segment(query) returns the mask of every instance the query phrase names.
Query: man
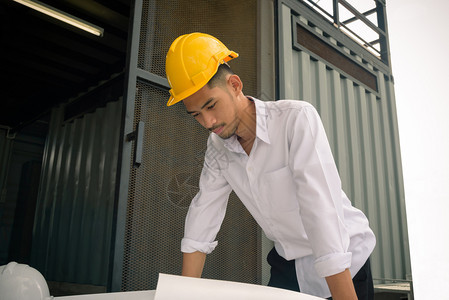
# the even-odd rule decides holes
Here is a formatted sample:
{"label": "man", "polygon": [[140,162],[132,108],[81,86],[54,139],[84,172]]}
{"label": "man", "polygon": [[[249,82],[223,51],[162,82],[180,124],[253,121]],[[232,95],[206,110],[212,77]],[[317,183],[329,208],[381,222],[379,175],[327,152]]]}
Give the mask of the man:
{"label": "man", "polygon": [[341,188],[341,183],[321,121],[315,109],[307,102],[288,100],[265,102],[243,95],[243,83],[226,63],[238,55],[212,36],[200,33],[193,33],[178,37],[170,47],[166,59],[166,72],[171,88],[168,106],[182,101],[187,111],[203,126],[211,131],[199,185],[200,191],[192,201],[186,218],[185,233],[181,243],[183,255],[183,276],[201,277],[206,255],[218,245],[215,239],[224,217],[229,194],[233,189],[275,246],[269,254],[267,259],[272,268],[269,285],[335,299],[373,299],[373,289],[369,257],[375,245],[375,237],[368,224],[368,220],[361,211],[353,207]]}

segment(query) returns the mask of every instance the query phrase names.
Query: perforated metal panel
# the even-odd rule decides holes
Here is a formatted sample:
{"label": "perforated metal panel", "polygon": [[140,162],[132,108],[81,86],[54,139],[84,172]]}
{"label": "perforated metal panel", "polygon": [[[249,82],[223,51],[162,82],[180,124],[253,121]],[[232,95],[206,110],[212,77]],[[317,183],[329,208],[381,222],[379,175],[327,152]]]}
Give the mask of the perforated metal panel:
{"label": "perforated metal panel", "polygon": [[[184,221],[188,206],[198,190],[198,181],[202,166],[208,132],[186,113],[183,104],[165,107],[169,96],[167,89],[156,87],[149,82],[137,81],[134,108],[134,126],[140,121],[145,122],[144,151],[142,163],[139,169],[131,166],[126,221],[122,285],[121,290],[155,289],[159,273],[181,274],[182,255],[180,245],[184,229]],[[230,48],[240,53],[241,58],[230,66],[243,78],[247,94],[256,92],[256,1],[246,1],[237,7],[233,3],[216,1],[143,1],[138,61],[138,68],[165,78],[165,55],[172,41],[181,34],[196,31],[209,33],[218,37]],[[255,222],[236,196],[232,192],[225,219],[217,239],[219,243],[215,251],[207,257],[203,277],[254,283],[260,283],[260,232]]]}
{"label": "perforated metal panel", "polygon": [[233,1],[198,0],[192,1],[162,0],[145,0],[143,4],[138,61],[138,68],[145,70],[165,78],[165,57],[169,47],[173,40],[180,35],[193,32],[202,32],[210,34],[218,38],[230,49],[239,53],[240,57],[230,63],[231,67],[243,80],[245,93],[255,95],[256,89],[256,66],[257,58],[256,39],[257,23],[256,19],[257,11],[257,0]]}

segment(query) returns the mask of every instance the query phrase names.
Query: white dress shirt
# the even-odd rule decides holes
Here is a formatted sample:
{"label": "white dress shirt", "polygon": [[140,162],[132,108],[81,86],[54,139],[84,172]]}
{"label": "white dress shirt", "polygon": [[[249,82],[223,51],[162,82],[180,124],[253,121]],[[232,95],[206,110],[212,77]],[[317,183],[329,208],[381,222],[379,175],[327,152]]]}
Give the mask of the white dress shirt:
{"label": "white dress shirt", "polygon": [[215,239],[225,215],[229,194],[233,190],[261,227],[269,239],[273,241],[278,254],[288,260],[295,259],[295,263],[298,282],[301,292],[325,298],[331,296],[324,277],[336,274],[348,268],[353,276],[359,271],[371,253],[375,245],[375,237],[364,214],[352,206],[350,201],[341,188],[341,182],[321,120],[315,108],[307,102],[291,100],[284,100],[273,102],[265,102],[251,98],[255,102],[256,112],[256,138],[249,156],[245,152],[235,136],[225,140],[213,133],[209,136],[205,160],[199,183],[200,190],[192,201],[186,218],[184,238],[181,243],[181,252],[198,252],[211,253],[217,245]]}

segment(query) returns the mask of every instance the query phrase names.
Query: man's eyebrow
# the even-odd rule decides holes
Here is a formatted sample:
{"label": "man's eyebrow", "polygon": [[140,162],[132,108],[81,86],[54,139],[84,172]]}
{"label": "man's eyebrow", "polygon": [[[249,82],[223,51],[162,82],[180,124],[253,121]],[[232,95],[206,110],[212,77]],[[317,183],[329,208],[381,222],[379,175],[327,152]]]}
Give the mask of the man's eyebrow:
{"label": "man's eyebrow", "polygon": [[[216,98],[212,97],[202,105],[201,110],[212,102],[212,101]],[[189,114],[195,113],[197,111],[187,111],[189,110],[185,111]]]}

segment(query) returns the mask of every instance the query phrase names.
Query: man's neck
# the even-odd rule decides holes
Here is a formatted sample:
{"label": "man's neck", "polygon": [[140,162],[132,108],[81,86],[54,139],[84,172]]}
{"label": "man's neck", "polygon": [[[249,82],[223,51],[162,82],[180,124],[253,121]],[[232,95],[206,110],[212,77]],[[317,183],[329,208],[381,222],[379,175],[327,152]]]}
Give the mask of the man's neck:
{"label": "man's neck", "polygon": [[244,96],[245,97],[244,101],[242,98],[242,105],[240,106],[239,115],[240,121],[239,126],[236,132],[238,139],[243,148],[248,155],[251,151],[256,135],[256,114],[255,105],[254,101],[250,100]]}

